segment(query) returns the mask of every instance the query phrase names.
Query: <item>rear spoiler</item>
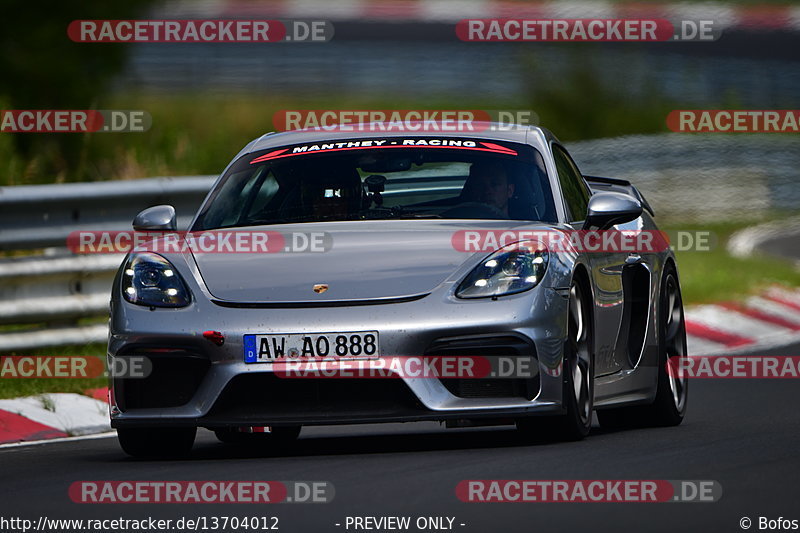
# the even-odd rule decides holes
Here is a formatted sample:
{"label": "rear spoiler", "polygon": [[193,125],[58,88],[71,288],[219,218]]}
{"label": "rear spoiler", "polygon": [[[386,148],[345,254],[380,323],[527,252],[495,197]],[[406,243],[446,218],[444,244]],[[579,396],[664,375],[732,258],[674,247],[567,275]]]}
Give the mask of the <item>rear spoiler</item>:
{"label": "rear spoiler", "polygon": [[600,192],[617,192],[627,194],[637,199],[645,209],[649,212],[651,216],[655,216],[653,209],[638,189],[627,180],[613,178],[590,176],[583,176],[593,193]]}

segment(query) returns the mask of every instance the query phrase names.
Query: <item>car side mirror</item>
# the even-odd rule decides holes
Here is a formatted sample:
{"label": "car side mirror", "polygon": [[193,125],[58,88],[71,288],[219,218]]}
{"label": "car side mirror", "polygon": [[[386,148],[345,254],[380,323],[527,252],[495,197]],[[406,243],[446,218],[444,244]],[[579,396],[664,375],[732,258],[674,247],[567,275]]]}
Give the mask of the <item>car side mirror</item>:
{"label": "car side mirror", "polygon": [[133,229],[136,231],[174,231],[177,229],[176,220],[176,212],[173,206],[169,205],[157,205],[146,209],[140,212],[133,221]]}
{"label": "car side mirror", "polygon": [[642,212],[642,205],[638,200],[626,194],[611,192],[600,192],[591,196],[588,205],[588,211],[583,229],[589,230],[593,229],[604,230],[614,225],[629,222],[641,216]]}

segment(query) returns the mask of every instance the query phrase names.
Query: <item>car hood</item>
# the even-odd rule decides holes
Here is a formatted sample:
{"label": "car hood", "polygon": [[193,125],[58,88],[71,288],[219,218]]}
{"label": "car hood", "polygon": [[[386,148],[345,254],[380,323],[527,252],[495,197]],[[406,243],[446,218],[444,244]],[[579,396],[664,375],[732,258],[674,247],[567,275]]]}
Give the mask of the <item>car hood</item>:
{"label": "car hood", "polygon": [[[287,240],[292,232],[325,232],[328,249],[324,252],[262,253],[194,253],[194,259],[208,291],[217,299],[236,303],[274,303],[278,302],[315,303],[338,301],[389,299],[417,296],[429,293],[455,276],[464,276],[480,258],[487,256],[486,252],[470,253],[454,249],[452,239],[455,232],[468,229],[523,229],[532,226],[516,221],[393,220],[383,221],[334,222],[263,226],[244,228],[249,231],[276,231],[285,235]],[[313,287],[318,284],[328,285],[327,291],[316,293]]]}

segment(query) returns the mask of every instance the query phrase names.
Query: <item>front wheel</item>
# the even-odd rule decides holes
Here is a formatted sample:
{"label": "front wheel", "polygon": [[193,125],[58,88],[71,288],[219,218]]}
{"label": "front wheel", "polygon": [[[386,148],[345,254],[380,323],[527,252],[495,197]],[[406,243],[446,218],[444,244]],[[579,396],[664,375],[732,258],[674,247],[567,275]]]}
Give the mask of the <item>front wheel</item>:
{"label": "front wheel", "polygon": [[659,350],[659,364],[657,394],[648,414],[652,424],[660,426],[675,426],[682,422],[686,412],[688,401],[688,378],[667,370],[668,366],[675,369],[679,368],[678,361],[687,356],[685,321],[681,293],[676,273],[672,269],[665,275],[662,290]]}
{"label": "front wheel", "polygon": [[581,440],[589,434],[592,422],[594,387],[594,363],[592,355],[592,336],[591,301],[577,282],[573,282],[570,293],[567,334],[564,349],[562,373],[564,377],[563,388],[563,398],[566,414],[558,416],[520,419],[517,423],[518,429],[527,436],[555,437],[564,440]]}
{"label": "front wheel", "polygon": [[193,445],[196,434],[196,428],[119,428],[117,432],[118,440],[122,449],[129,455],[139,458],[173,458],[188,455]]}

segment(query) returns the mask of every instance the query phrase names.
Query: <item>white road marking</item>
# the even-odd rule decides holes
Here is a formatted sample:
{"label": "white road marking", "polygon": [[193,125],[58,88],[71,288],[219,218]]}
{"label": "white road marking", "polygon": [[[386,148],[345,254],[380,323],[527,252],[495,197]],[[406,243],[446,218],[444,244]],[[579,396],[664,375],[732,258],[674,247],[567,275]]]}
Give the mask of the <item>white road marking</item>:
{"label": "white road marking", "polygon": [[27,441],[12,443],[0,444],[0,450],[10,448],[14,448],[62,442],[73,442],[83,440],[90,440],[114,437],[116,437],[116,430],[111,430],[113,431],[94,434],[71,437],[65,437],[35,441]]}

